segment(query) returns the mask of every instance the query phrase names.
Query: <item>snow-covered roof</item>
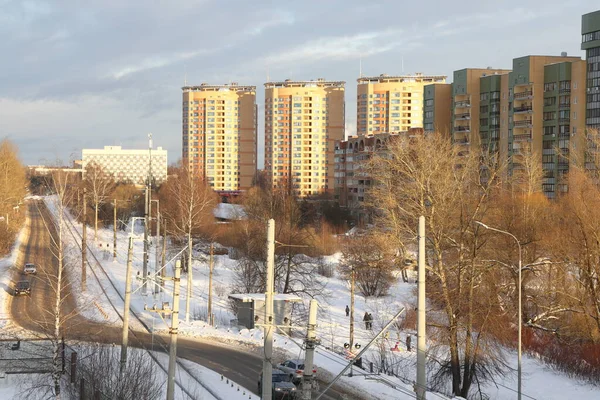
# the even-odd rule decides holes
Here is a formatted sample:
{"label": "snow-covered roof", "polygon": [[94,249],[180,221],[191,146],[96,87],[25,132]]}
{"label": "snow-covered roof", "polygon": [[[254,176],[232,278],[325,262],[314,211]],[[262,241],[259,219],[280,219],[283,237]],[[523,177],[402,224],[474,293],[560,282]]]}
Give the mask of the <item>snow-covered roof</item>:
{"label": "snow-covered roof", "polygon": [[[227,297],[234,299],[241,300],[242,302],[265,301],[265,293],[251,293],[249,294],[231,294]],[[299,296],[291,294],[275,294],[273,297],[274,301],[287,301],[298,302],[303,300]]]}
{"label": "snow-covered roof", "polygon": [[228,220],[238,220],[246,218],[246,214],[244,210],[243,206],[237,204],[223,203],[219,203],[215,209],[213,209],[213,214],[216,218]]}

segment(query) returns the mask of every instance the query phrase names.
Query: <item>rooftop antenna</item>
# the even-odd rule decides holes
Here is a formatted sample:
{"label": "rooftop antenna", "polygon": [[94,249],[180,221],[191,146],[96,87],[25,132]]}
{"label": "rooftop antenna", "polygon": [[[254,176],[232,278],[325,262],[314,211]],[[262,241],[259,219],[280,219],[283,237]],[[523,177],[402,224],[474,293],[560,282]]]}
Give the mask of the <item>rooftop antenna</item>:
{"label": "rooftop antenna", "polygon": [[362,78],[362,54],[359,58],[359,78]]}

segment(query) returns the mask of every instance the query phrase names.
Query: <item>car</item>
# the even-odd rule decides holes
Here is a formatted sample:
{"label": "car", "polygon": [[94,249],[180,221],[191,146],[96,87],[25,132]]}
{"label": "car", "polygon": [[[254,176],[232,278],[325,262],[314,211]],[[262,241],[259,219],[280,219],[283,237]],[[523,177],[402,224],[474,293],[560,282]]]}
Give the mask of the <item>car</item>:
{"label": "car", "polygon": [[16,296],[23,295],[30,295],[31,291],[31,287],[30,282],[26,280],[21,280],[23,281],[18,281],[15,286],[14,292]]}
{"label": "car", "polygon": [[[298,384],[301,382],[304,371],[304,360],[298,359],[290,359],[292,360],[287,360],[278,365],[277,364],[277,368],[287,373],[290,377],[293,383]],[[313,366],[313,375],[318,371]]]}
{"label": "car", "polygon": [[[273,369],[272,374],[272,400],[280,400],[297,399],[297,390],[296,386],[292,383],[290,378],[288,374],[278,369]],[[262,393],[262,379],[263,375],[262,372],[259,376],[258,383],[258,392],[260,396]]]}
{"label": "car", "polygon": [[27,274],[36,274],[37,272],[37,267],[32,263],[26,263],[24,267],[24,273]]}

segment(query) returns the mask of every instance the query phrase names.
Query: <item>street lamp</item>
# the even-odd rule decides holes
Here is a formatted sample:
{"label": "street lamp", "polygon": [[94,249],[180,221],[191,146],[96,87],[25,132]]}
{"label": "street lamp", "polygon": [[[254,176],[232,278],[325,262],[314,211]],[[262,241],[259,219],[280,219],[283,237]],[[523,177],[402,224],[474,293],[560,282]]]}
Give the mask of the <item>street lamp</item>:
{"label": "street lamp", "polygon": [[518,400],[521,400],[522,390],[522,287],[522,249],[519,240],[512,233],[491,227],[479,221],[473,221],[477,224],[483,227],[483,228],[507,235],[513,238],[518,246],[519,252],[518,275]]}

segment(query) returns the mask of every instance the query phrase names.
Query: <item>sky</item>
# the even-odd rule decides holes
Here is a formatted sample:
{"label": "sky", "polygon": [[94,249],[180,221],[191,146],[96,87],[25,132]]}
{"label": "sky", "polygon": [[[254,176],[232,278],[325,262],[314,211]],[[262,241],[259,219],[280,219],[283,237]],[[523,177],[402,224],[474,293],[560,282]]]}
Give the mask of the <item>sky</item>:
{"label": "sky", "polygon": [[225,0],[52,0],[0,0],[0,139],[7,138],[19,146],[21,159],[27,164],[53,164],[81,159],[81,148],[101,148],[107,145],[120,145],[126,148],[148,148],[147,134],[152,132],[154,145],[168,149],[169,164],[181,158],[181,88],[187,80],[188,85],[237,83],[257,86],[257,103],[259,107],[259,167],[263,166],[264,138],[262,106],[264,102],[264,81],[290,79],[304,80],[321,78],[346,81],[346,135],[354,134],[356,129],[356,82],[362,65],[363,76],[407,73],[445,74],[451,83],[453,70],[471,67],[511,68],[513,58],[534,54],[585,56],[581,50],[581,15],[600,9],[598,0],[494,0],[417,1],[389,0],[303,0],[299,1]]}

